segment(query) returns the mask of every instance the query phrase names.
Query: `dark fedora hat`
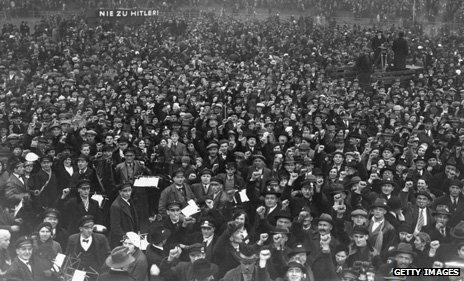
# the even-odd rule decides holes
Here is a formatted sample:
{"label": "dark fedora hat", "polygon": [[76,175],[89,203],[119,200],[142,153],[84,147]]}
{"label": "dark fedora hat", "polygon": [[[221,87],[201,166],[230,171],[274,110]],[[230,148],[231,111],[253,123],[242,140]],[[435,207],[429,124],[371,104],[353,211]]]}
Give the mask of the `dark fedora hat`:
{"label": "dark fedora hat", "polygon": [[295,255],[298,254],[302,253],[306,253],[308,256],[310,253],[310,251],[302,244],[298,244],[290,250],[287,255],[288,257],[289,258],[290,258]]}
{"label": "dark fedora hat", "polygon": [[417,255],[416,254],[413,250],[412,245],[408,243],[399,243],[397,247],[391,252],[395,254],[395,255],[401,253],[411,254],[413,256]]}
{"label": "dark fedora hat", "polygon": [[118,246],[112,250],[111,255],[107,258],[105,262],[108,267],[114,268],[118,269],[126,267],[135,261],[134,257],[128,253],[128,248],[124,246]]}
{"label": "dark fedora hat", "polygon": [[388,209],[388,204],[386,200],[382,198],[377,198],[374,202],[371,207],[371,209],[377,208],[378,207],[383,208],[388,211],[389,207]]}

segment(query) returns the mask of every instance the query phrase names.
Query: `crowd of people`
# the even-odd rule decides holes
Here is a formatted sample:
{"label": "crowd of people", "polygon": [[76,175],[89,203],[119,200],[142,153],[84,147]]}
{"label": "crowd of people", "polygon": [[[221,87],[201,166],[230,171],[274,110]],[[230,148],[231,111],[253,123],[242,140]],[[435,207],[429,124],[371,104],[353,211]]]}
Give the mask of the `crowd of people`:
{"label": "crowd of people", "polygon": [[32,28],[26,24],[3,26],[0,41],[0,280],[68,280],[78,269],[86,272],[88,280],[385,280],[392,280],[392,268],[429,267],[464,267],[464,199],[462,178],[464,166],[464,87],[462,73],[463,38],[446,32],[430,39],[420,29],[402,30],[391,28],[382,32],[386,39],[404,35],[408,63],[421,63],[423,69],[410,81],[397,80],[391,86],[375,80],[371,85],[361,85],[357,79],[333,78],[328,72],[355,62],[362,51],[368,53],[378,31],[361,26],[315,25],[311,18],[283,19],[275,15],[265,20],[237,20],[233,16],[208,13],[198,17],[152,18],[139,25],[126,25],[121,21],[102,21],[87,23],[84,17],[48,17]]}
{"label": "crowd of people", "polygon": [[152,0],[137,1],[133,0],[110,0],[88,1],[48,0],[33,1],[27,0],[2,0],[0,4],[0,11],[4,11],[11,17],[31,16],[33,12],[50,11],[75,11],[85,9],[108,8],[131,8],[154,7],[167,9],[183,7],[192,8],[197,7],[220,7],[229,8],[236,12],[245,10],[250,11],[255,11],[259,9],[268,9],[272,11],[282,10],[293,11],[307,11],[320,16],[329,17],[337,16],[338,11],[351,11],[356,18],[375,18],[379,21],[402,19],[406,21],[413,20],[435,22],[463,22],[463,16],[464,2],[457,0],[397,0],[393,1],[369,0],[235,0],[231,1],[217,0],[178,0],[174,1]]}

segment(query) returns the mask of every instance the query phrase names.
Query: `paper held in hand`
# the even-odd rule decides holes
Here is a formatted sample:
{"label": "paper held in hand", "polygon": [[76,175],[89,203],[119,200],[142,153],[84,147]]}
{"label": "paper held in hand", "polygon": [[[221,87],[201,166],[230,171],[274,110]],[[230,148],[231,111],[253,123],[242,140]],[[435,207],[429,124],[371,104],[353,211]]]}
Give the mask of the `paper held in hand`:
{"label": "paper held in hand", "polygon": [[246,193],[246,189],[241,189],[243,190],[239,191],[239,194],[241,202],[244,203],[250,201]]}
{"label": "paper held in hand", "polygon": [[137,178],[134,183],[134,187],[153,187],[158,188],[159,178],[160,177],[139,177],[141,178]]}
{"label": "paper held in hand", "polygon": [[94,194],[91,196],[91,200],[92,199],[98,202],[99,207],[100,207],[101,209],[102,205],[104,198],[102,195],[98,194]]}
{"label": "paper held in hand", "polygon": [[198,206],[195,202],[195,201],[191,199],[191,200],[188,201],[188,205],[183,209],[181,210],[182,214],[186,217],[189,217],[199,212],[200,212],[200,208]]}
{"label": "paper held in hand", "polygon": [[73,275],[71,281],[84,281],[86,277],[86,272],[84,271],[79,270],[75,270]]}

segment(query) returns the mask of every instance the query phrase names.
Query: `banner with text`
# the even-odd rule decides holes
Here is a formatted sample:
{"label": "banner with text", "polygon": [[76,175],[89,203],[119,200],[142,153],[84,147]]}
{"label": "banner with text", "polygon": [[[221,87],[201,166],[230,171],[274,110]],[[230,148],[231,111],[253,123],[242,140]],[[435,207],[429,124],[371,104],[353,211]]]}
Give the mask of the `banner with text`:
{"label": "banner with text", "polygon": [[121,18],[142,17],[152,17],[160,15],[158,10],[146,9],[140,9],[142,10],[136,9],[103,9],[97,11],[97,17],[102,18]]}

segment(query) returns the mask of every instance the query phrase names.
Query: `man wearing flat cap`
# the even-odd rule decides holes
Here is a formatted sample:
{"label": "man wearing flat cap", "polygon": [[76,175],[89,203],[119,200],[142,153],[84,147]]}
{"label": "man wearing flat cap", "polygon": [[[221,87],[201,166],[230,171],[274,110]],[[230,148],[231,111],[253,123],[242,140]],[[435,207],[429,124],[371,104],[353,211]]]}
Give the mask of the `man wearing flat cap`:
{"label": "man wearing flat cap", "polygon": [[434,201],[432,206],[446,205],[450,213],[449,224],[451,228],[464,218],[463,216],[464,212],[464,196],[462,192],[463,186],[462,182],[458,180],[450,180],[449,183],[448,192]]}
{"label": "man wearing flat cap", "polygon": [[238,251],[235,251],[234,254],[236,258],[240,263],[240,265],[228,271],[221,280],[224,281],[233,281],[237,280],[250,281],[271,281],[266,265],[269,261],[271,254],[270,250],[266,248],[259,250],[252,246],[242,243],[239,247]]}
{"label": "man wearing flat cap", "polygon": [[79,269],[86,271],[95,272],[93,271],[99,272],[111,250],[106,236],[94,232],[94,218],[91,216],[84,216],[79,221],[79,233],[73,234],[69,237],[67,245],[66,254],[67,258],[79,258],[80,260]]}
{"label": "man wearing flat cap", "polygon": [[377,198],[371,206],[371,210],[373,215],[370,222],[368,227],[369,233],[369,242],[375,249],[377,253],[383,254],[393,245],[396,234],[394,227],[385,219],[385,215],[388,211],[388,205],[386,200],[382,198]]}
{"label": "man wearing flat cap", "polygon": [[347,260],[347,264],[350,268],[357,261],[368,262],[372,262],[374,258],[379,255],[372,246],[368,244],[369,232],[367,228],[363,226],[355,226],[352,231],[351,237],[352,241],[349,246],[348,256]]}
{"label": "man wearing flat cap", "polygon": [[204,166],[212,171],[214,176],[219,171],[220,165],[220,160],[218,154],[219,149],[219,145],[214,141],[210,143],[206,146],[207,151],[207,155],[204,159]]}
{"label": "man wearing flat cap", "polygon": [[200,176],[201,182],[199,183],[192,184],[191,188],[197,200],[201,201],[205,201],[206,197],[211,197],[213,194],[213,189],[210,184],[211,179],[212,175],[212,171],[209,169],[205,168],[200,172]]}
{"label": "man wearing flat cap", "polygon": [[10,280],[33,281],[37,275],[37,270],[36,266],[33,262],[32,256],[33,252],[33,246],[32,239],[27,236],[21,236],[15,241],[14,246],[16,253],[17,257],[13,260],[4,277],[4,280]]}
{"label": "man wearing flat cap", "polygon": [[171,133],[170,138],[171,140],[170,145],[168,142],[169,153],[170,151],[171,158],[173,161],[172,169],[174,170],[180,168],[181,166],[181,158],[184,156],[188,156],[187,148],[185,144],[181,143],[179,140],[179,132],[173,130]]}
{"label": "man wearing flat cap", "polygon": [[[193,269],[194,265],[200,261],[205,260],[205,253],[203,244],[194,244],[183,248],[188,251],[190,262],[183,262],[178,260],[183,250],[181,247],[177,246],[170,250],[167,258],[163,260],[160,267],[161,275],[166,277],[171,276],[176,280],[183,281],[188,281],[195,280],[197,276],[193,276]],[[218,266],[210,262],[210,275],[217,277],[218,271]]]}
{"label": "man wearing flat cap", "polygon": [[217,241],[217,237],[218,237],[215,233],[216,228],[216,224],[212,217],[205,217],[200,220],[200,232],[196,232],[190,235],[189,240],[191,244],[199,243],[203,243],[205,252],[205,258],[210,261],[212,261],[212,255],[214,247]]}
{"label": "man wearing flat cap", "polygon": [[78,221],[74,218],[80,218],[86,215],[90,215],[94,217],[96,223],[103,224],[103,212],[98,202],[91,198],[90,192],[91,184],[87,179],[83,179],[78,183],[77,188],[78,195],[74,197],[69,195],[71,191],[68,187],[62,191],[62,195],[56,203],[56,208],[63,214],[62,226],[66,227],[68,233],[74,234],[79,231]]}
{"label": "man wearing flat cap", "polygon": [[140,229],[140,225],[139,218],[132,200],[131,199],[132,189],[132,185],[129,181],[118,186],[119,191],[119,195],[111,205],[110,210],[110,228],[111,226],[110,235],[110,241],[113,248],[119,244],[125,233],[129,232],[133,232],[137,233]]}
{"label": "man wearing flat cap", "polygon": [[11,166],[12,172],[6,183],[6,187],[4,187],[4,193],[5,199],[9,200],[12,199],[16,199],[20,201],[23,197],[29,197],[29,193],[26,184],[25,186],[24,171],[24,162],[18,160],[14,162]]}
{"label": "man wearing flat cap", "polygon": [[59,197],[58,189],[62,189],[66,187],[57,187],[57,179],[54,173],[51,168],[53,163],[52,157],[46,155],[39,159],[41,169],[32,175],[28,181],[28,189],[36,191],[36,192],[33,198],[33,202],[38,205],[38,208],[45,207],[53,207],[56,201]]}
{"label": "man wearing flat cap", "polygon": [[158,210],[159,214],[166,214],[167,206],[169,202],[178,202],[185,206],[190,199],[195,199],[195,196],[189,185],[185,181],[185,172],[181,169],[177,169],[172,175],[173,183],[164,189],[161,193],[158,205]]}
{"label": "man wearing flat cap", "polygon": [[[86,156],[82,154],[77,157],[77,165],[78,171],[73,174],[71,178],[71,182],[69,187],[77,187],[78,184],[81,180],[86,179],[91,182],[90,183],[91,191],[97,191],[101,192],[101,188],[93,168],[89,167],[89,157]],[[67,188],[65,187],[59,187],[62,188]]]}

